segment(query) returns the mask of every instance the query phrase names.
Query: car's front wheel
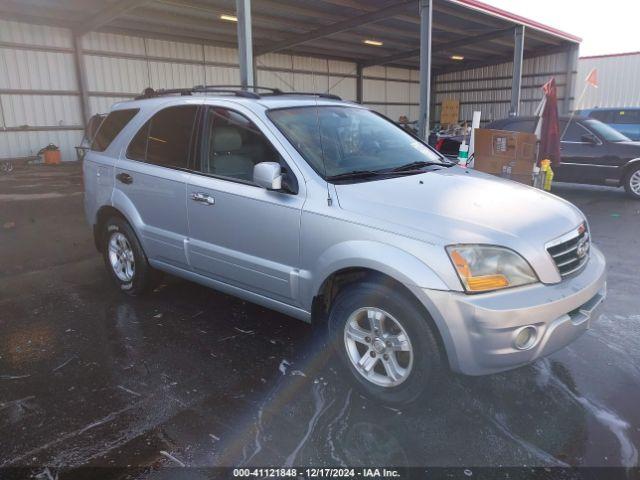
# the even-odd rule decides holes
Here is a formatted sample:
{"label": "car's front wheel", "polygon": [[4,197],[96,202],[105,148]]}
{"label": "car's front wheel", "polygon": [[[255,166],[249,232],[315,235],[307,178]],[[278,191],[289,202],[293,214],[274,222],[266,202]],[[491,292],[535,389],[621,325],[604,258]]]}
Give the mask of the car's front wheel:
{"label": "car's front wheel", "polygon": [[133,296],[144,293],[155,287],[161,276],[160,272],[150,266],[140,243],[132,228],[123,218],[114,217],[105,222],[102,249],[105,265],[113,280],[122,291]]}
{"label": "car's front wheel", "polygon": [[420,399],[424,393],[435,390],[445,368],[444,357],[431,321],[424,310],[406,293],[379,283],[368,282],[346,286],[338,295],[333,303],[329,317],[329,332],[332,345],[354,385],[371,398],[389,404],[408,404]]}
{"label": "car's front wheel", "polygon": [[624,183],[624,187],[627,193],[632,197],[636,199],[640,200],[640,165],[639,165],[632,168],[626,175]]}

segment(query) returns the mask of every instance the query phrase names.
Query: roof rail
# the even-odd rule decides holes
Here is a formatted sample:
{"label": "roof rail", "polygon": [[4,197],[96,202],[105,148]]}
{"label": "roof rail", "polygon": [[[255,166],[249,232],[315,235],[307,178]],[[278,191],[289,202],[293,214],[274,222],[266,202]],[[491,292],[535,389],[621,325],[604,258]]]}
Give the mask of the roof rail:
{"label": "roof rail", "polygon": [[[239,85],[197,85],[191,88],[160,89],[156,90],[150,87],[146,88],[140,96],[135,97],[136,100],[145,99],[178,94],[182,96],[188,96],[197,93],[225,93],[232,94],[239,97],[258,99],[262,96],[297,95],[298,96],[312,96],[341,101],[341,97],[330,93],[308,92],[286,92],[276,88],[256,86],[253,85],[246,87],[255,91],[245,89]],[[255,90],[263,90],[267,93],[258,94]]]}
{"label": "roof rail", "polygon": [[279,91],[278,92],[270,93],[264,95],[284,95],[307,96],[314,96],[329,99],[335,100],[342,101],[342,98],[334,94],[327,93],[313,92],[297,92]]}
{"label": "roof rail", "polygon": [[201,85],[190,88],[162,89],[155,90],[152,88],[146,88],[141,95],[135,97],[136,100],[153,98],[178,94],[182,96],[188,96],[194,93],[212,92],[219,93],[228,93],[239,97],[252,98],[257,99],[261,97],[258,94],[247,90],[229,88],[226,86],[203,86]]}

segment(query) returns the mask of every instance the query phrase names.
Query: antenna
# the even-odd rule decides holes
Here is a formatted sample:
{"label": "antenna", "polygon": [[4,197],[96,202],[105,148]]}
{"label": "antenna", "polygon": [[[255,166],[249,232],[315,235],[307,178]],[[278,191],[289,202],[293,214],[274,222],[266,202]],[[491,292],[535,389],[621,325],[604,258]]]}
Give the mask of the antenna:
{"label": "antenna", "polygon": [[[320,148],[321,157],[323,166],[325,179],[327,190],[327,205],[332,207],[332,199],[330,193],[329,187],[329,183],[326,179],[327,175],[327,171],[324,153],[320,120],[319,113],[318,97],[317,95],[313,98],[315,99],[316,107],[315,109],[316,113],[317,128]],[[315,73],[313,71],[312,74],[313,88],[314,92],[318,92],[316,85],[315,77]]]}

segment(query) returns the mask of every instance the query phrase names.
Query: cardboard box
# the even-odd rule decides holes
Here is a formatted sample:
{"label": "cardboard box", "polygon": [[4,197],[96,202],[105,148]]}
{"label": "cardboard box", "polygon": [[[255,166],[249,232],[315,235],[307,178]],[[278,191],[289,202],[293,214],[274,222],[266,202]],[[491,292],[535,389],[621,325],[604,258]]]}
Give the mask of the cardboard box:
{"label": "cardboard box", "polygon": [[474,168],[479,171],[492,174],[530,185],[532,185],[532,173],[536,160],[537,138],[535,134],[523,132],[514,132],[499,130],[475,129],[475,138]]}

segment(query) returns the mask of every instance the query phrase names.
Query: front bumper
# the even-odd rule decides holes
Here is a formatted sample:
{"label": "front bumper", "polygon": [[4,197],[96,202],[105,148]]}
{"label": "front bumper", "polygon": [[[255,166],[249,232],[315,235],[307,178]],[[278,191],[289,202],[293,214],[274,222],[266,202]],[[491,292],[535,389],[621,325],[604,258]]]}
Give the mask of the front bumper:
{"label": "front bumper", "polygon": [[[550,354],[572,342],[588,329],[591,323],[598,315],[598,309],[606,295],[606,264],[603,254],[592,245],[590,261],[581,272],[556,284],[551,285],[539,284],[477,295],[422,289],[416,292],[433,317],[441,332],[451,367],[455,371],[469,375],[484,375],[518,367]],[[521,327],[533,324],[537,330],[537,342],[527,350],[520,350],[515,347],[515,337]]]}

